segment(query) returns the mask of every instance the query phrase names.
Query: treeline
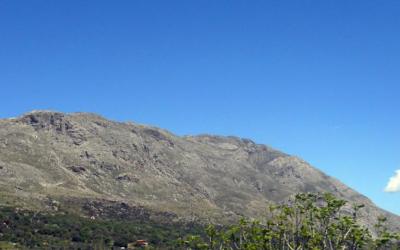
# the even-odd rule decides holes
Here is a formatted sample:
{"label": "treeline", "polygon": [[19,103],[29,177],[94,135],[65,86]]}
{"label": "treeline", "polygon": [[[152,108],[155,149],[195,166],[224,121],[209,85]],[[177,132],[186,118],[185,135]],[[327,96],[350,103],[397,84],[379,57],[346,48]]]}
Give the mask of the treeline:
{"label": "treeline", "polygon": [[236,225],[224,226],[211,225],[204,227],[197,224],[159,223],[151,220],[137,221],[107,220],[85,218],[65,211],[54,213],[36,212],[7,207],[0,208],[0,249],[119,249],[139,239],[148,240],[151,249],[220,250],[316,250],[396,249],[400,249],[400,234],[389,231],[385,225],[385,218],[380,218],[372,231],[359,223],[359,211],[363,208],[362,204],[353,206],[351,211],[344,209],[346,202],[329,194],[320,195],[308,194],[297,194],[293,201],[284,204],[269,207],[265,217],[260,220],[241,219]]}
{"label": "treeline", "polygon": [[318,250],[394,249],[400,249],[400,234],[391,232],[385,226],[386,218],[380,217],[373,231],[375,235],[366,227],[358,222],[359,211],[364,205],[354,205],[351,212],[343,209],[347,202],[337,198],[330,194],[319,195],[313,194],[298,194],[293,201],[286,204],[270,207],[267,215],[262,221],[242,219],[239,223],[228,228],[221,228],[211,225],[206,228],[206,237],[191,235],[179,240],[180,249],[195,250],[207,249],[212,250],[232,250],[236,249],[245,250]]}

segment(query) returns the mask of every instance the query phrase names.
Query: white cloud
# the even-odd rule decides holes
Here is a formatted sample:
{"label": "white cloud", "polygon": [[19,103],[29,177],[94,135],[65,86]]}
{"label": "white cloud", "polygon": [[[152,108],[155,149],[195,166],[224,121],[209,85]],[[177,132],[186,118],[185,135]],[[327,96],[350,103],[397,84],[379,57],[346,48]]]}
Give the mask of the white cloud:
{"label": "white cloud", "polygon": [[396,171],[394,176],[390,178],[384,191],[387,192],[400,192],[400,169]]}

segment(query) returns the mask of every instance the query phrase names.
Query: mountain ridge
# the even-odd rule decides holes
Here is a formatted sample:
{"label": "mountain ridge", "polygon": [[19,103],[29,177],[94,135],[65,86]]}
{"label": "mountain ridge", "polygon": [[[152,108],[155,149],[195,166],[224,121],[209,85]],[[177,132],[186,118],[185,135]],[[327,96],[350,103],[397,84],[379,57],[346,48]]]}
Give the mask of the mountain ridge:
{"label": "mountain ridge", "polygon": [[11,203],[13,199],[19,200],[26,205],[33,205],[40,208],[48,197],[61,201],[67,198],[120,201],[135,206],[142,206],[151,210],[172,213],[185,220],[210,220],[224,223],[240,216],[255,217],[263,216],[267,204],[280,202],[289,199],[297,192],[330,192],[351,202],[365,204],[366,208],[362,218],[363,222],[370,227],[375,223],[378,215],[382,214],[388,217],[391,228],[400,228],[400,217],[380,209],[366,197],[307,163],[299,157],[289,155],[262,144],[258,144],[249,139],[232,136],[221,136],[204,134],[195,136],[177,136],[166,130],[151,126],[127,122],[113,122],[97,114],[80,112],[66,114],[59,111],[31,111],[16,118],[0,119],[0,191]]}

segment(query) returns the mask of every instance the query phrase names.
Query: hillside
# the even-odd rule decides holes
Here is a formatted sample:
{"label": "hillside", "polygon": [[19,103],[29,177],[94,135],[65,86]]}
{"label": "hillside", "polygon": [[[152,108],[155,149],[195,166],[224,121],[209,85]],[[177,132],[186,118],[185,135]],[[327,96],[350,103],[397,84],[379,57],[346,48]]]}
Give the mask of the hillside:
{"label": "hillside", "polygon": [[124,123],[109,121],[95,114],[81,113],[68,114],[46,111],[34,111],[20,117],[0,120],[0,191],[2,205],[14,205],[32,209],[42,209],[56,210],[61,207],[72,209],[87,216],[101,217],[125,216],[130,215],[134,218],[144,216],[167,221],[211,221],[221,223],[231,221],[240,216],[257,217],[263,214],[267,204],[284,201],[299,192],[330,192],[353,203],[361,203],[366,205],[363,216],[363,223],[370,226],[376,222],[376,217],[381,214],[388,216],[391,228],[400,228],[400,218],[377,207],[367,198],[333,178],[326,175],[298,157],[291,156],[247,139],[206,135],[180,137],[158,128],[128,122]]}

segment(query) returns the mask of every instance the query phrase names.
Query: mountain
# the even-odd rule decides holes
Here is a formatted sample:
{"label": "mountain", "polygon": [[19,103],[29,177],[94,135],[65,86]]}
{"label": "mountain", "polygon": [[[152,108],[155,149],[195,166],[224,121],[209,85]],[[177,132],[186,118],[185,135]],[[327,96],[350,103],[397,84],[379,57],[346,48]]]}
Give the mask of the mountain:
{"label": "mountain", "polygon": [[228,222],[241,216],[258,217],[263,215],[268,204],[280,202],[290,199],[295,194],[301,192],[329,192],[352,203],[367,205],[362,214],[362,222],[370,227],[376,222],[377,216],[383,215],[389,218],[389,226],[394,229],[400,228],[400,218],[375,206],[369,199],[315,168],[300,158],[283,153],[264,145],[257,144],[250,140],[241,138],[206,135],[180,137],[161,129],[129,122],[115,122],[107,120],[96,114],[78,113],[67,114],[48,111],[34,111],[15,118],[0,120],[0,193],[2,205],[14,205],[32,209],[45,209],[56,210],[61,207],[73,209],[88,216],[127,216],[127,218],[143,215],[170,220]]}

